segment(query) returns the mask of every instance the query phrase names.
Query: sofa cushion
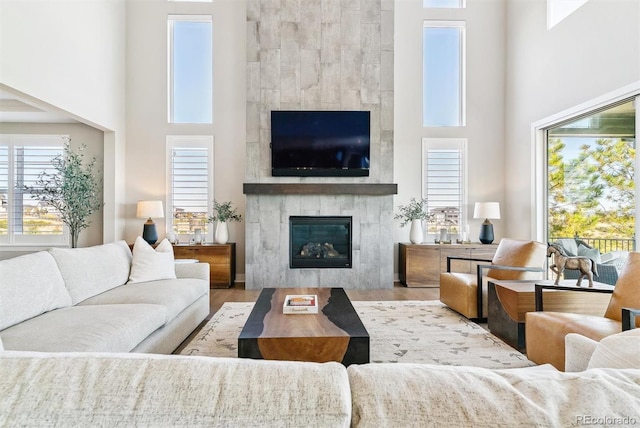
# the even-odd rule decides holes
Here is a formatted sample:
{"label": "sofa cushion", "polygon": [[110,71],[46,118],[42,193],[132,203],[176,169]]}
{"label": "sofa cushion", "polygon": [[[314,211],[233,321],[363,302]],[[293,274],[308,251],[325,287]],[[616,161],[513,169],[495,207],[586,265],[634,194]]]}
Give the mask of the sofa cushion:
{"label": "sofa cushion", "polygon": [[172,280],[162,280],[150,282],[128,284],[111,290],[83,301],[80,305],[126,304],[135,303],[155,304],[163,306],[167,309],[167,318],[165,322],[171,321],[182,311],[208,292],[209,282],[197,279],[174,279]]}
{"label": "sofa cushion", "polygon": [[597,344],[588,364],[588,368],[613,368],[617,369],[634,368],[640,368],[640,328],[630,330],[615,334],[604,338]]}
{"label": "sofa cushion", "polygon": [[0,330],[1,330],[48,311],[71,305],[72,300],[65,286],[63,278],[53,257],[48,253],[43,251],[0,261]]}
{"label": "sofa cushion", "polygon": [[491,370],[474,367],[462,367],[413,364],[367,364],[349,366],[347,370],[352,393],[352,426],[375,427],[429,426],[434,427],[520,427],[527,426],[564,427],[589,424],[586,418],[622,415],[640,421],[640,370],[596,369],[580,373],[566,373],[549,370]]}
{"label": "sofa cushion", "polygon": [[576,240],[568,238],[559,239],[554,243],[560,245],[565,252],[567,256],[574,257],[578,255],[578,244]]}
{"label": "sofa cushion", "polygon": [[66,287],[71,297],[73,305],[90,297],[126,283],[129,274],[131,263],[131,251],[124,240],[111,243],[85,248],[64,249],[54,248],[50,250],[58,265]]}
{"label": "sofa cushion", "polygon": [[136,283],[166,279],[176,279],[173,247],[166,238],[154,249],[142,237],[138,236],[134,244],[132,265],[128,283]]}
{"label": "sofa cushion", "polygon": [[1,332],[6,350],[16,350],[50,352],[73,351],[84,352],[129,352],[153,332],[164,325],[166,318],[166,310],[163,306],[144,304],[124,304],[116,305],[77,306],[54,310],[11,327]]}
{"label": "sofa cushion", "polygon": [[339,363],[310,363],[198,357],[126,354],[44,354],[7,352],[0,355],[0,426],[58,426],[81,427],[91,426],[156,427],[348,427],[351,419],[351,398],[346,369]]}

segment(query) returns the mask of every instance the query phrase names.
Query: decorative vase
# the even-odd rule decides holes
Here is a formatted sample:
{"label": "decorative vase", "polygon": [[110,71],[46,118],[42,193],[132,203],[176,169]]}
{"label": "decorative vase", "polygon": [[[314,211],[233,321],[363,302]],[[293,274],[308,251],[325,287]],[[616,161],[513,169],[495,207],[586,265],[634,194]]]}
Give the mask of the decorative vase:
{"label": "decorative vase", "polygon": [[225,222],[217,222],[217,224],[215,234],[215,239],[216,243],[221,244],[225,244],[227,243],[229,239],[229,235],[228,224]]}
{"label": "decorative vase", "polygon": [[414,244],[419,244],[423,242],[422,220],[418,219],[413,219],[411,222],[410,237],[410,241]]}
{"label": "decorative vase", "polygon": [[200,228],[196,228],[195,230],[194,228],[194,235],[195,243],[197,244],[201,244],[202,242],[202,231]]}

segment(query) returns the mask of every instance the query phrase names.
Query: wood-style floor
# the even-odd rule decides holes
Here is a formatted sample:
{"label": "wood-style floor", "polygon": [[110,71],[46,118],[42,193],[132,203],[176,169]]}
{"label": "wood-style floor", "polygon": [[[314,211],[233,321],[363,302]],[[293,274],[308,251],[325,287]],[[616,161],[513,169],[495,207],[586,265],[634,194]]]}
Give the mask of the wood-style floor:
{"label": "wood-style floor", "polygon": [[[368,290],[346,290],[349,299],[353,301],[360,301],[364,300],[375,301],[402,300],[439,300],[439,288],[408,288],[396,282],[392,289]],[[255,302],[261,290],[245,290],[244,283],[235,283],[231,288],[225,289],[210,289],[210,317],[226,302]]]}

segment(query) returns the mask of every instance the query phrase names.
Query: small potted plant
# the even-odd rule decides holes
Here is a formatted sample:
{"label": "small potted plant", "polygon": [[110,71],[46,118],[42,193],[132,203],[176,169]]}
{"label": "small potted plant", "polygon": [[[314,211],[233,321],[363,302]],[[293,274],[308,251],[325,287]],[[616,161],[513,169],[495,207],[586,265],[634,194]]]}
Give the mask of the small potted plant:
{"label": "small potted plant", "polygon": [[220,244],[224,244],[228,242],[229,237],[228,222],[232,221],[239,222],[242,220],[242,215],[237,213],[237,209],[232,207],[232,202],[230,201],[220,203],[214,200],[213,215],[208,217],[208,223],[217,222],[215,233],[215,241]]}
{"label": "small potted plant", "polygon": [[407,205],[401,205],[398,207],[400,212],[393,217],[402,220],[401,227],[403,227],[409,223],[411,223],[410,237],[410,241],[415,244],[420,244],[423,240],[422,220],[431,220],[433,216],[426,211],[427,207],[427,199],[425,198],[418,200],[412,197]]}

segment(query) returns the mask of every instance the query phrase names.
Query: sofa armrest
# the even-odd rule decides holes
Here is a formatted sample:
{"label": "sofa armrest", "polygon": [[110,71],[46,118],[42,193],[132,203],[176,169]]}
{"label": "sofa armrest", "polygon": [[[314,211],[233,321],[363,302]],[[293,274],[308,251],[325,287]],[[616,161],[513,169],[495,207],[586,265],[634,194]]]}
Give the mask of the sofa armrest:
{"label": "sofa armrest", "polygon": [[640,316],[640,309],[622,308],[622,331],[630,330],[636,328],[636,317]]}
{"label": "sofa armrest", "polygon": [[210,280],[210,267],[209,263],[180,263],[175,265],[176,278],[189,278],[200,279],[208,281]]}
{"label": "sofa armrest", "polygon": [[493,261],[491,259],[475,258],[468,257],[452,256],[447,256],[447,268],[446,272],[451,272],[451,260],[475,261],[490,263]]}
{"label": "sofa armrest", "polygon": [[599,286],[594,285],[593,287],[564,286],[562,285],[546,284],[535,284],[535,311],[543,311],[543,290],[547,289],[563,291],[591,292],[602,293],[607,293],[612,294],[614,290],[614,286],[605,286],[606,288]]}

